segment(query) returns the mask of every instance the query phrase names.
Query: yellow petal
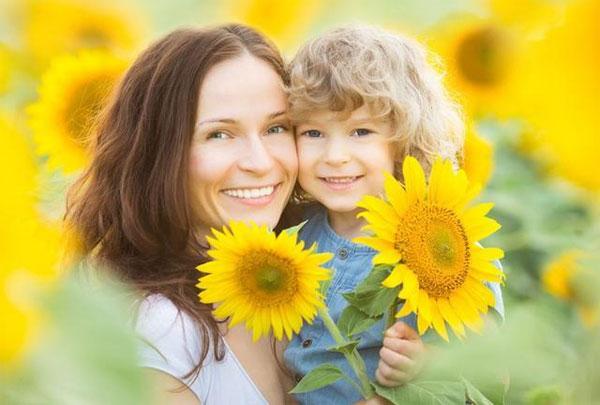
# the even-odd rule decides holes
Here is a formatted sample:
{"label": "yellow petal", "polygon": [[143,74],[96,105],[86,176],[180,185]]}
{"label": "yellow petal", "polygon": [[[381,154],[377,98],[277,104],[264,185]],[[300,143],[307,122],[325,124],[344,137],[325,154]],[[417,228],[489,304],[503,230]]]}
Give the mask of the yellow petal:
{"label": "yellow petal", "polygon": [[423,201],[425,197],[426,186],[425,175],[418,161],[413,156],[408,156],[404,159],[403,166],[403,171],[405,188],[407,196],[407,201],[409,206],[418,201]]}
{"label": "yellow petal", "polygon": [[387,198],[390,203],[398,215],[403,216],[408,206],[406,192],[402,187],[398,180],[388,173],[385,173],[384,188]]}
{"label": "yellow petal", "polygon": [[406,271],[406,266],[401,264],[394,267],[391,273],[382,283],[383,286],[389,288],[393,288],[399,285],[403,282],[404,278],[404,274]]}
{"label": "yellow petal", "polygon": [[374,264],[394,264],[400,261],[401,257],[397,251],[393,250],[386,250],[382,251],[375,255],[371,262]]}
{"label": "yellow petal", "polygon": [[434,301],[431,306],[431,310],[433,327],[436,331],[444,340],[449,341],[447,332],[444,321],[436,303]]}

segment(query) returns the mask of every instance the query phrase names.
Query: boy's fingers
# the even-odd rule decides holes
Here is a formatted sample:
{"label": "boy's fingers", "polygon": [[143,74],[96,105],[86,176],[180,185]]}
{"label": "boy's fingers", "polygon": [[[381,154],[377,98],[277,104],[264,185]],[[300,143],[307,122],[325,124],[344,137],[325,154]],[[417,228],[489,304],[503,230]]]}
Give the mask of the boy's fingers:
{"label": "boy's fingers", "polygon": [[377,369],[375,375],[378,382],[382,385],[389,387],[394,387],[402,384],[406,382],[410,379],[407,373],[402,371],[393,369],[383,362],[380,361]]}
{"label": "boy's fingers", "polygon": [[420,336],[416,331],[403,321],[399,321],[386,330],[385,336],[390,337],[394,337],[406,339],[411,340],[420,340]]}
{"label": "boy's fingers", "polygon": [[417,342],[409,340],[399,338],[395,338],[385,337],[383,341],[383,347],[395,352],[406,356],[410,358],[414,358],[420,355],[423,351],[422,345]]}
{"label": "boy's fingers", "polygon": [[412,370],[416,366],[415,362],[408,357],[391,350],[389,348],[383,347],[380,351],[380,364],[382,362],[394,369],[406,372]]}

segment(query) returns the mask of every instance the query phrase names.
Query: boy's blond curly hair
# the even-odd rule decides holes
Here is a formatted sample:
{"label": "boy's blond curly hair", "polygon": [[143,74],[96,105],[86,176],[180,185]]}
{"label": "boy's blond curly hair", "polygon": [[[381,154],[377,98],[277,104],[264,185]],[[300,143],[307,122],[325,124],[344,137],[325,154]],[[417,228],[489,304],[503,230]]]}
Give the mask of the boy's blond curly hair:
{"label": "boy's blond curly hair", "polygon": [[328,109],[333,111],[349,113],[366,104],[372,113],[381,118],[391,119],[394,130],[393,139],[397,147],[397,166],[395,176],[400,176],[399,164],[407,154],[417,158],[428,172],[437,155],[456,162],[464,141],[464,126],[459,107],[448,95],[442,83],[442,75],[429,64],[427,51],[414,40],[370,26],[349,26],[335,29],[308,42],[299,50],[289,66],[290,80],[288,91],[292,119],[296,124],[316,110]]}

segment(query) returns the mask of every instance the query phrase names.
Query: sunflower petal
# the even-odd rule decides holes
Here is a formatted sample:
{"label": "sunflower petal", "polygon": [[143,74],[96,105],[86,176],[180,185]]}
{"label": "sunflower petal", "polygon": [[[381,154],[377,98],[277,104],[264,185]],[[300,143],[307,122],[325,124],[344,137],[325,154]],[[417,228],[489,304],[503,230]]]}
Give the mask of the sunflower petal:
{"label": "sunflower petal", "polygon": [[403,166],[403,172],[408,205],[410,206],[417,201],[423,201],[425,197],[426,186],[425,175],[418,161],[413,156],[408,156],[404,159]]}

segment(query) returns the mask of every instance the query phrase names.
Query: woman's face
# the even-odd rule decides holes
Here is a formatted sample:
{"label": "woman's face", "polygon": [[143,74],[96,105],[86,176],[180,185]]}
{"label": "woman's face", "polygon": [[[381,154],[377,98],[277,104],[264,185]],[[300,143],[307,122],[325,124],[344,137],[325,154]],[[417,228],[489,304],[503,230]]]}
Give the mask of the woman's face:
{"label": "woman's face", "polygon": [[287,115],[287,99],[282,87],[281,78],[269,64],[253,56],[244,55],[219,63],[210,69],[201,85],[196,127],[191,149],[190,169],[195,212],[200,216],[202,231],[207,232],[209,227],[220,228],[231,220],[251,221],[272,227],[276,225],[292,191],[297,175],[297,158],[293,134]]}

